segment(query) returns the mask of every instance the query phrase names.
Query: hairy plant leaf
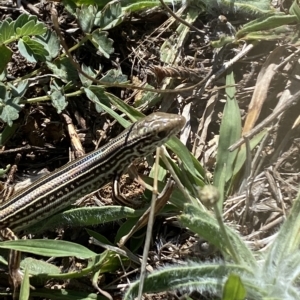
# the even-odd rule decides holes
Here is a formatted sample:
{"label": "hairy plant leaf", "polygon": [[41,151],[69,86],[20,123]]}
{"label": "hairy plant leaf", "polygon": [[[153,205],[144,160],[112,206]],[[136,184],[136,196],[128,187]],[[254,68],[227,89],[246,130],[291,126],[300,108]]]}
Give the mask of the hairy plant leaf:
{"label": "hairy plant leaf", "polygon": [[28,61],[33,63],[39,61],[46,61],[46,56],[50,55],[49,54],[48,52],[44,47],[44,45],[30,38],[31,37],[24,36],[23,38],[19,39],[18,43],[18,47],[22,56],[26,58]]}
{"label": "hairy plant leaf", "polygon": [[99,29],[98,29],[94,31],[93,32],[89,37],[91,41],[93,44],[104,57],[108,59],[113,52],[114,52],[114,48],[112,47],[113,43],[113,40],[107,37],[108,35],[108,33]]}
{"label": "hairy plant leaf", "polygon": [[126,15],[122,12],[121,3],[116,1],[111,1],[113,2],[108,3],[103,9],[96,14],[95,23],[95,25],[100,27],[102,31],[103,30],[108,30],[120,24],[123,20],[125,16]]}
{"label": "hairy plant leaf", "polygon": [[11,90],[11,93],[13,97],[23,97],[27,91],[27,90],[29,86],[28,80],[22,80],[15,86],[9,83],[7,84]]}
{"label": "hairy plant leaf", "polygon": [[78,73],[76,69],[67,57],[55,61],[55,63],[47,62],[46,63],[49,69],[56,75],[65,83],[69,83],[70,81],[74,83],[78,80]]}
{"label": "hairy plant leaf", "polygon": [[[209,242],[214,245],[226,256],[230,253],[227,246],[226,241],[216,219],[211,215],[207,212],[195,206],[190,204],[185,205],[184,213],[180,216],[180,220],[182,224],[205,239]],[[240,236],[229,227],[225,225],[225,229],[232,245],[236,250],[238,256],[238,260],[244,264],[253,268],[257,265],[254,257],[251,252],[243,241]]]}
{"label": "hairy plant leaf", "polygon": [[19,104],[19,103],[21,99],[18,97],[13,98],[10,92],[7,92],[6,95],[5,99],[0,99],[2,106],[2,108],[0,108],[0,117],[2,120],[2,121],[6,123],[10,126],[12,126],[14,120],[18,119],[19,115],[19,111],[20,112],[22,108]]}
{"label": "hairy plant leaf", "polygon": [[[82,64],[82,68],[83,72],[90,76],[90,77],[95,78],[96,78],[97,74],[94,71],[90,66],[86,66],[85,64]],[[81,82],[84,87],[90,87],[88,86],[92,85],[93,81],[89,79],[85,76],[83,74],[79,73],[79,77]]]}
{"label": "hairy plant leaf", "polygon": [[[187,264],[175,266],[165,267],[148,275],[145,280],[143,291],[145,293],[158,292],[162,292],[170,290],[178,290],[182,292],[190,291],[208,292],[212,295],[217,295],[221,296],[224,279],[228,273],[247,271],[239,266],[229,264],[213,263],[207,264],[192,262]],[[133,300],[137,296],[140,283],[138,279],[128,287],[123,300]],[[219,297],[212,297],[212,299],[219,299]],[[251,276],[252,274],[248,272],[247,276]],[[250,298],[254,300],[259,298]]]}
{"label": "hairy plant leaf", "polygon": [[79,10],[79,7],[76,11],[77,17],[77,19],[81,29],[86,33],[90,33],[94,25],[94,22],[97,11],[96,7],[95,7],[91,5],[87,6],[82,6]]}
{"label": "hairy plant leaf", "polygon": [[58,56],[60,47],[60,43],[58,38],[56,32],[52,32],[51,30],[47,30],[43,35],[39,35],[34,38],[34,40],[35,40],[44,46],[44,48],[48,53],[48,55],[45,55],[46,59],[49,61],[50,61]]}
{"label": "hairy plant leaf", "polygon": [[31,232],[40,232],[50,228],[57,228],[58,224],[60,227],[67,226],[73,226],[71,227],[80,226],[89,226],[118,220],[129,217],[136,217],[140,215],[140,212],[127,207],[117,206],[106,206],[104,207],[85,207],[76,209],[72,209],[55,215],[37,224],[30,227]]}
{"label": "hairy plant leaf", "polygon": [[54,84],[51,84],[50,87],[50,95],[52,103],[53,106],[57,109],[57,113],[59,114],[67,107],[68,103],[64,94],[64,87],[59,87],[54,80]]}
{"label": "hairy plant leaf", "polygon": [[122,73],[120,70],[112,69],[105,74],[106,75],[99,80],[103,82],[116,83],[125,83],[127,80],[127,76],[123,74]]}
{"label": "hairy plant leaf", "polygon": [[30,272],[31,275],[40,274],[59,274],[61,273],[61,269],[58,267],[50,263],[40,260],[29,257],[27,257],[21,261],[21,266],[24,270],[26,268],[31,271]]}

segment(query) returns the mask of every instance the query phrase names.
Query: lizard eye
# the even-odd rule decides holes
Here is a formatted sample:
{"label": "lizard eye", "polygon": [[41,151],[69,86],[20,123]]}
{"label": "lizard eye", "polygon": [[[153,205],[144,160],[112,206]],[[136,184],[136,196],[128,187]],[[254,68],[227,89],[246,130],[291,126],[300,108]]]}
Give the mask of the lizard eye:
{"label": "lizard eye", "polygon": [[159,131],[157,134],[157,135],[159,138],[160,139],[166,138],[168,136],[168,132],[164,130],[165,131]]}

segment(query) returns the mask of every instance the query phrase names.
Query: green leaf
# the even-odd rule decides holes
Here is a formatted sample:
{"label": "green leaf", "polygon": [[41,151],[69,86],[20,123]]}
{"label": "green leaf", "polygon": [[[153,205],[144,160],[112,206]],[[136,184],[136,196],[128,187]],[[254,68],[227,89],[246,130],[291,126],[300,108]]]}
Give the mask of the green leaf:
{"label": "green leaf", "polygon": [[224,287],[222,300],[242,300],[246,298],[246,290],[239,276],[234,274],[230,274],[229,277],[226,282]]}
{"label": "green leaf", "polygon": [[7,88],[4,84],[0,82],[0,99],[2,100],[6,98],[7,96],[7,92],[8,94]]}
{"label": "green leaf", "polygon": [[26,252],[38,255],[44,256],[65,257],[74,256],[82,259],[86,259],[94,256],[97,254],[90,250],[85,247],[78,244],[60,240],[33,239],[35,240],[16,240],[10,241],[0,242],[0,248],[5,249],[11,249],[23,252]]}
{"label": "green leaf", "polygon": [[96,15],[95,22],[95,26],[97,26],[101,28],[101,30],[108,30],[120,24],[123,20],[125,16],[125,15],[122,11],[121,3],[116,1],[112,1],[112,2],[107,4],[103,9],[103,10],[97,13]]}
{"label": "green leaf", "polygon": [[27,91],[29,87],[29,85],[28,80],[22,80],[15,86],[9,83],[7,84],[11,90],[11,93],[13,97],[23,97]]}
{"label": "green leaf", "polygon": [[47,57],[49,55],[48,51],[44,48],[44,45],[34,40],[29,37],[25,36],[18,41],[18,47],[22,56],[26,58],[28,61],[33,63],[39,61],[46,61],[46,55]]}
{"label": "green leaf", "polygon": [[15,21],[14,26],[15,32],[20,36],[41,35],[45,33],[47,29],[46,25],[44,23],[37,21],[37,17],[31,15],[23,14],[18,17],[19,18]]}
{"label": "green leaf", "polygon": [[118,206],[106,206],[104,207],[85,207],[76,209],[72,209],[55,215],[35,225],[30,228],[31,231],[43,231],[50,228],[56,228],[59,223],[59,227],[70,226],[74,227],[81,226],[81,227],[95,225],[118,220],[129,217],[137,217],[142,213],[132,209],[128,207]]}
{"label": "green leaf", "polygon": [[12,57],[12,51],[7,47],[3,44],[1,45],[0,46],[0,58],[1,56],[0,63],[0,73],[1,73],[6,69],[7,65],[10,61]]}
{"label": "green leaf", "polygon": [[[239,266],[228,264],[221,264],[217,263],[205,264],[189,263],[182,265],[165,267],[148,275],[145,280],[143,291],[145,293],[153,293],[178,290],[182,292],[195,290],[200,291],[206,291],[213,295],[221,294],[222,284],[224,278],[229,273],[236,273],[245,272],[245,276],[254,276],[249,272]],[[137,296],[140,283],[140,281],[138,280],[133,283],[131,283],[124,296],[123,300],[132,300]],[[256,291],[255,286],[251,294],[253,295]],[[220,298],[213,297],[210,299],[218,299]],[[251,299],[260,299],[258,298],[248,298]]]}
{"label": "green leaf", "polygon": [[[97,74],[94,72],[90,66],[86,66],[85,64],[82,64],[82,68],[83,72],[90,76],[91,77],[96,78]],[[93,81],[89,79],[85,76],[83,74],[79,73],[79,77],[83,86],[88,88],[93,82]]]}
{"label": "green leaf", "polygon": [[36,23],[32,20],[28,22],[21,28],[16,28],[16,33],[20,36],[27,36],[44,34],[46,30],[46,27],[42,24],[44,23],[34,24]]}
{"label": "green leaf", "polygon": [[97,232],[93,231],[89,229],[86,229],[87,232],[90,236],[104,244],[105,244],[113,246],[113,245],[106,237],[102,235]]}
{"label": "green leaf", "polygon": [[14,22],[13,23],[11,19],[7,20],[6,20],[0,23],[0,43],[6,43],[10,40],[11,40],[15,37]]}
{"label": "green leaf", "polygon": [[29,273],[27,268],[25,268],[25,271],[23,279],[21,285],[20,291],[19,300],[27,300],[29,299],[30,291],[29,277]]}
{"label": "green leaf", "polygon": [[103,77],[99,80],[103,82],[116,83],[125,83],[127,80],[127,75],[122,74],[121,70],[111,69],[106,73],[104,77]]}
{"label": "green leaf", "polygon": [[33,39],[35,40],[39,43],[43,45],[44,49],[48,52],[48,55],[45,55],[46,59],[46,60],[50,61],[58,56],[60,48],[60,43],[58,38],[56,34],[56,32],[52,32],[51,30],[47,30],[47,32],[42,35],[37,36]]}
{"label": "green leaf", "polygon": [[115,237],[115,241],[113,241],[117,244],[121,239],[123,237],[128,234],[131,230],[137,223],[139,219],[140,218],[128,218],[120,227],[117,232],[116,236]]}
{"label": "green leaf", "polygon": [[78,73],[76,69],[67,57],[65,57],[59,60],[56,60],[54,64],[50,62],[46,62],[47,65],[50,70],[56,75],[65,83],[69,83],[70,81],[74,83],[76,83],[78,79]]}
{"label": "green leaf", "polygon": [[68,103],[64,94],[64,87],[59,87],[57,83],[54,80],[53,84],[50,84],[50,95],[52,103],[53,106],[57,109],[57,113],[59,114],[67,107]]}
{"label": "green leaf", "polygon": [[191,174],[196,177],[197,176],[195,166],[194,168],[194,164],[191,153],[188,151],[187,147],[183,145],[179,139],[174,136],[169,139],[170,140],[166,143],[168,147],[168,148],[172,150],[180,159],[190,173]]}
{"label": "green leaf", "polygon": [[35,259],[30,257],[27,257],[21,261],[21,268],[23,269],[27,269],[29,270],[31,275],[48,274],[61,274],[61,269],[58,267],[50,263],[46,262],[42,260]]}
{"label": "green leaf", "polygon": [[[246,149],[245,145],[242,145],[238,153],[234,166],[233,175],[235,175],[240,171],[244,164],[247,158]],[[267,130],[263,130],[252,138],[249,142],[250,146],[250,150],[252,150],[256,147],[266,134]]]}
{"label": "green leaf", "polygon": [[[139,111],[131,106],[127,104],[123,101],[114,95],[106,92],[106,94],[109,98],[111,103],[117,107],[120,111],[124,113],[134,122],[143,117],[145,116]],[[127,125],[124,126],[125,127],[129,126],[129,124],[127,120]],[[119,120],[117,121],[123,126],[123,124],[119,122]],[[111,115],[114,117],[112,114]]]}
{"label": "green leaf", "polygon": [[96,5],[100,8],[103,8],[106,4],[110,2],[112,0],[64,0],[62,1],[64,5],[70,5],[70,3],[73,3],[74,6],[82,7],[80,6],[84,5]]}
{"label": "green leaf", "polygon": [[113,43],[113,40],[107,37],[108,36],[108,32],[102,31],[100,29],[96,29],[89,37],[90,40],[93,44],[98,50],[105,58],[109,59],[111,53],[112,54],[114,52],[114,48],[112,47]]}
{"label": "green leaf", "polygon": [[106,96],[104,87],[100,86],[91,86],[88,88],[84,88],[84,90],[87,96],[95,105],[95,107],[98,113],[104,112],[102,104],[101,106],[100,103],[106,105],[104,106],[110,107],[110,102],[108,97]]}
{"label": "green leaf", "polygon": [[287,218],[281,227],[278,233],[276,238],[273,242],[265,263],[266,270],[273,270],[273,266],[280,266],[280,264],[287,265],[286,260],[290,257],[295,253],[299,253],[298,251],[300,243],[300,237],[299,233],[300,223],[300,192],[298,191],[297,198],[293,201],[293,205],[291,209]]}
{"label": "green leaf", "polygon": [[237,38],[241,38],[243,37],[247,34],[251,32],[266,30],[274,29],[275,28],[284,25],[286,25],[297,22],[297,17],[294,15],[271,15],[273,16],[266,17],[264,16],[253,21],[248,23],[237,32],[236,37]]}
{"label": "green leaf", "polygon": [[19,125],[17,124],[12,124],[12,126],[5,125],[3,130],[2,131],[0,135],[0,147],[4,146],[10,138],[14,135],[16,131],[19,127]]}
{"label": "green leaf", "polygon": [[[122,8],[123,12],[126,13],[131,13],[142,10],[150,9],[156,7],[160,5],[160,2],[158,1],[149,1],[145,0],[147,1],[137,1],[135,4],[132,0],[132,2],[127,2],[130,4]],[[167,4],[168,4],[168,1],[163,1]],[[169,4],[172,4],[172,2],[169,2]]]}
{"label": "green leaf", "polygon": [[[184,213],[180,216],[180,220],[184,226],[188,227],[189,229],[208,241],[210,243],[214,245],[222,252],[224,256],[228,256],[230,252],[226,243],[226,239],[224,237],[216,219],[209,213],[197,207],[190,204],[185,205]],[[247,266],[253,268],[257,265],[254,257],[251,252],[238,234],[229,227],[224,225],[226,231],[231,243],[232,243],[232,247],[236,249],[236,253],[239,257],[239,261],[240,261]]]}
{"label": "green leaf", "polygon": [[6,169],[0,168],[0,176],[1,176],[7,173],[9,170],[11,166],[12,165],[8,165],[7,164]]}
{"label": "green leaf", "polygon": [[[220,128],[220,134],[218,147],[217,156],[216,166],[214,174],[214,187],[215,185],[223,196],[224,184],[226,182],[233,177],[233,166],[238,150],[231,152],[228,150],[229,146],[230,146],[240,138],[242,130],[240,112],[238,104],[235,98],[235,93],[236,91],[234,86],[235,82],[234,79],[233,72],[232,72],[226,76],[226,90],[227,100],[224,108],[222,120]],[[218,205],[221,211],[223,206],[223,201],[219,201]],[[225,175],[225,182],[223,179]],[[221,198],[223,200],[222,195]]]}
{"label": "green leaf", "polygon": [[298,22],[299,24],[300,20],[300,8],[297,0],[295,0],[291,6],[289,10],[290,14],[293,14],[297,16]]}
{"label": "green leaf", "polygon": [[79,25],[84,33],[90,33],[94,25],[94,22],[97,11],[96,7],[90,5],[88,6],[82,6],[80,10],[79,8],[76,10],[77,20],[79,24]]}
{"label": "green leaf", "polygon": [[12,95],[8,91],[7,96],[5,99],[0,99],[0,100],[4,106],[5,107],[2,107],[0,114],[0,119],[1,117],[2,121],[6,123],[10,126],[12,126],[14,120],[18,119],[19,115],[19,111],[20,112],[22,108],[19,104],[19,103],[21,99],[18,97],[14,98],[10,97]]}
{"label": "green leaf", "polygon": [[31,296],[34,297],[42,299],[61,300],[107,300],[107,298],[101,295],[97,295],[96,293],[92,293],[89,291],[77,290],[55,289],[40,289],[35,291],[31,291]]}

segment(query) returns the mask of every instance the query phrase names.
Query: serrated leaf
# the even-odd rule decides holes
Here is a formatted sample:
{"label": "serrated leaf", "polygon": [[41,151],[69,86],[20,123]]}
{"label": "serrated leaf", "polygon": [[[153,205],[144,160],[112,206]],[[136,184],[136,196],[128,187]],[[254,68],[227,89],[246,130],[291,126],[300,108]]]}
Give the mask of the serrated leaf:
{"label": "serrated leaf", "polygon": [[97,13],[96,16],[95,21],[95,25],[101,28],[101,30],[107,30],[117,26],[118,25],[122,22],[125,16],[125,15],[122,11],[121,3],[116,1],[112,1],[112,2],[107,4],[103,9],[103,10]]}
{"label": "serrated leaf", "polygon": [[88,6],[82,6],[80,10],[79,7],[76,11],[77,18],[79,23],[80,27],[84,33],[90,33],[94,25],[95,15],[96,17],[97,10],[95,6],[90,5]]}
{"label": "serrated leaf", "polygon": [[23,252],[26,252],[38,255],[45,256],[64,257],[75,256],[79,258],[86,259],[94,256],[97,254],[90,250],[85,247],[78,244],[60,240],[33,239],[35,240],[16,240],[10,241],[0,242],[0,248],[5,249],[11,249]]}
{"label": "serrated leaf", "polygon": [[127,76],[121,73],[123,72],[119,71],[121,70],[111,69],[99,80],[103,82],[116,83],[125,83],[127,80]]}
{"label": "serrated leaf", "polygon": [[98,29],[94,31],[93,32],[89,37],[94,46],[95,46],[102,55],[108,59],[113,52],[114,52],[114,48],[112,47],[113,43],[113,40],[107,37],[108,35],[108,33],[99,29]]}
{"label": "serrated leaf", "polygon": [[33,63],[38,61],[46,61],[46,56],[50,55],[49,54],[48,52],[44,47],[44,45],[26,36],[21,39],[20,39],[18,43],[18,47],[22,56],[25,57],[28,61]]}
{"label": "serrated leaf", "polygon": [[[82,68],[83,72],[90,76],[94,78],[96,78],[97,74],[93,71],[91,67],[87,66],[84,64],[82,64]],[[85,87],[89,87],[93,82],[85,76],[83,74],[79,73],[79,77],[81,81],[83,86]]]}
{"label": "serrated leaf", "polygon": [[47,29],[47,28],[44,23],[38,21],[36,16],[29,15],[23,14],[18,17],[14,24],[14,29],[17,34],[21,36],[36,35],[41,35],[45,33]]}
{"label": "serrated leaf", "polygon": [[50,61],[58,56],[60,47],[60,43],[58,38],[56,32],[52,32],[51,30],[47,30],[47,31],[45,34],[37,36],[33,39],[35,40],[43,45],[46,50],[48,53],[48,55],[46,55],[46,59],[49,61]]}
{"label": "serrated leaf", "polygon": [[78,77],[78,72],[67,57],[65,57],[60,60],[56,60],[54,64],[49,62],[45,62],[50,70],[56,75],[65,83],[71,82],[75,83],[77,81]]}
{"label": "serrated leaf", "polygon": [[60,87],[56,84],[51,84],[50,87],[50,95],[52,103],[53,106],[57,109],[57,113],[59,114],[67,107],[68,103],[64,94],[64,88],[62,87]]}
{"label": "serrated leaf", "polygon": [[19,97],[13,98],[9,98],[9,94],[7,99],[2,99],[3,101],[4,106],[1,111],[0,116],[3,122],[7,123],[10,126],[12,126],[14,120],[18,119],[19,115],[19,113],[21,110],[22,109],[20,105],[19,106],[20,99]]}
{"label": "serrated leaf", "polygon": [[1,46],[0,44],[0,58],[1,56],[0,63],[0,73],[1,73],[5,70],[7,65],[10,61],[12,57],[12,52],[9,48],[2,44]]}
{"label": "serrated leaf", "polygon": [[15,36],[14,26],[14,22],[9,22],[6,20],[2,22],[0,26],[0,43],[6,43],[10,40]]}

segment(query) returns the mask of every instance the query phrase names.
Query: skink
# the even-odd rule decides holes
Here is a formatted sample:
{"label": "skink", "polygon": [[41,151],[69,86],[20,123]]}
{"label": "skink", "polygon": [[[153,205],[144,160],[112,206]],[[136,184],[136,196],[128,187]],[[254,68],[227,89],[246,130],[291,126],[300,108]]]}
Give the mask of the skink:
{"label": "skink", "polygon": [[[152,153],[156,147],[160,146],[164,143],[173,135],[179,132],[185,123],[185,118],[179,115],[158,112],[150,115],[136,122],[126,129],[119,135],[104,146],[88,154],[69,163],[38,180],[28,187],[16,193],[0,206],[0,231],[4,239],[17,239],[14,233],[24,229],[46,218],[51,216],[67,207],[78,199],[100,188],[122,173],[136,158],[144,157]],[[18,272],[20,256],[19,252],[15,251],[11,251],[9,262],[9,272],[12,279],[13,285],[17,286],[21,278]]]}

